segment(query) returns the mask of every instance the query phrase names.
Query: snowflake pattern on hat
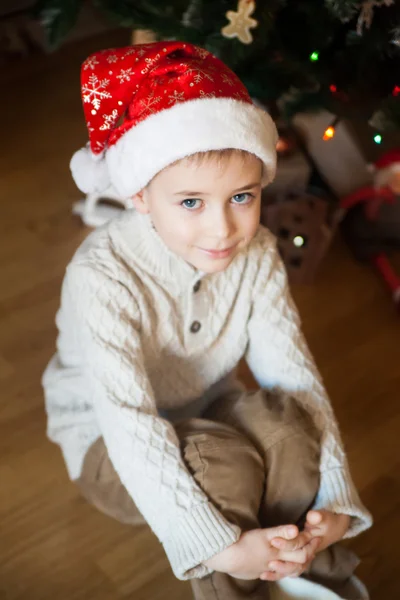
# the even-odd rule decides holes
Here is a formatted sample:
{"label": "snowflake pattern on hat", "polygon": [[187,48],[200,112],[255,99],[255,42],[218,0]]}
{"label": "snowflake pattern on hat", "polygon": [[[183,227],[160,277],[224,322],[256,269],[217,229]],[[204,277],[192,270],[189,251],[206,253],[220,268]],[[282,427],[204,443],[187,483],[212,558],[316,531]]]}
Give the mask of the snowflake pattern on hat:
{"label": "snowflake pattern on hat", "polygon": [[[177,103],[204,98],[232,98],[251,104],[250,97],[245,87],[236,75],[221,61],[206,50],[192,45],[172,41],[103,50],[92,55],[82,64],[81,85],[83,106],[89,133],[90,147],[94,154],[100,154],[109,146],[115,143],[126,131],[154,113],[167,109]],[[122,123],[117,124],[122,117]]]}
{"label": "snowflake pattern on hat", "polygon": [[91,103],[95,109],[91,111],[91,114],[95,115],[97,110],[100,106],[102,99],[107,98],[111,98],[111,94],[105,90],[108,85],[109,85],[110,81],[106,79],[99,81],[96,75],[91,74],[87,83],[83,87],[82,85],[83,101],[86,103]]}

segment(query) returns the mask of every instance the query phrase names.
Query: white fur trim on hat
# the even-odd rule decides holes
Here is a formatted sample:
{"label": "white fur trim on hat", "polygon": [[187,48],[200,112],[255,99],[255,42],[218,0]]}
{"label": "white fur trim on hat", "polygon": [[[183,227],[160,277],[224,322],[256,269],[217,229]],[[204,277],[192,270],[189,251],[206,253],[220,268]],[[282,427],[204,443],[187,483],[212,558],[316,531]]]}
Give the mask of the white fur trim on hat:
{"label": "white fur trim on hat", "polygon": [[276,145],[278,138],[276,127],[268,113],[249,103],[228,98],[202,98],[176,104],[172,107],[151,115],[128,131],[113,145],[106,152],[105,157],[111,182],[117,191],[125,198],[132,196],[144,188],[158,172],[174,162],[187,156],[200,152],[233,148],[247,151],[259,157],[264,164],[262,185],[266,185],[274,178],[276,166]]}
{"label": "white fur trim on hat", "polygon": [[110,179],[107,164],[103,155],[97,156],[93,154],[88,146],[74,153],[70,162],[70,167],[74,181],[80,190],[85,193],[103,192],[110,184]]}
{"label": "white fur trim on hat", "polygon": [[376,187],[380,188],[386,186],[394,173],[400,172],[400,164],[396,163],[381,169],[374,169],[374,183]]}

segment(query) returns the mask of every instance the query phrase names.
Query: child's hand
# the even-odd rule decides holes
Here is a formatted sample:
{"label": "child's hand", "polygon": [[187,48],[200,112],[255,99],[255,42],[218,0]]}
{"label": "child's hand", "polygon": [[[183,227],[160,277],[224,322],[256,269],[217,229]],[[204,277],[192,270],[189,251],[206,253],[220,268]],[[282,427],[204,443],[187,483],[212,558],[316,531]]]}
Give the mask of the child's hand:
{"label": "child's hand", "polygon": [[[278,573],[285,573],[287,574],[273,580],[279,579],[285,576],[296,577],[300,576],[303,572],[307,571],[315,557],[316,552],[320,550],[321,539],[311,534],[310,532],[302,531],[295,538],[288,540],[281,537],[276,537],[271,540],[271,545],[281,551],[280,558],[269,563],[269,567],[270,571],[263,573],[260,578],[264,580],[272,580],[271,575],[271,571]],[[289,555],[292,562],[294,554],[300,561],[290,573],[286,573],[287,562],[282,562],[282,559],[289,560]]]}
{"label": "child's hand", "polygon": [[304,527],[304,531],[309,533],[313,536],[321,538],[321,543],[318,549],[320,551],[337,542],[342,539],[350,524],[350,516],[343,514],[338,514],[325,510],[312,510],[307,513],[306,523]]}
{"label": "child's hand", "polygon": [[[298,528],[294,524],[266,529],[256,529],[243,533],[238,541],[213,557],[203,562],[206,566],[216,571],[227,573],[231,576],[241,579],[261,579],[271,581],[275,581],[287,576],[294,576],[299,575],[314,557],[320,541],[317,537],[303,533],[299,534]],[[283,550],[271,544],[275,538],[283,541],[296,540],[296,543],[292,544],[292,550]]]}

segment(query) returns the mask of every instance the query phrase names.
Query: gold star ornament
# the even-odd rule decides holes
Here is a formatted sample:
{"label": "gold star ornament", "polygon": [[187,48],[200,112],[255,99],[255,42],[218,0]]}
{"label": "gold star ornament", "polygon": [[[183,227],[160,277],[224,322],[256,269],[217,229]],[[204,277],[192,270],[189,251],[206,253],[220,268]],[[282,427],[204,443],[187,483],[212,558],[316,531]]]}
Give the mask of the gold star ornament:
{"label": "gold star ornament", "polygon": [[243,44],[249,44],[254,40],[249,29],[257,27],[258,21],[249,16],[254,12],[256,5],[255,0],[239,0],[237,10],[237,12],[231,11],[226,12],[226,16],[230,22],[230,24],[224,27],[221,31],[222,35],[227,38],[232,38],[237,37]]}

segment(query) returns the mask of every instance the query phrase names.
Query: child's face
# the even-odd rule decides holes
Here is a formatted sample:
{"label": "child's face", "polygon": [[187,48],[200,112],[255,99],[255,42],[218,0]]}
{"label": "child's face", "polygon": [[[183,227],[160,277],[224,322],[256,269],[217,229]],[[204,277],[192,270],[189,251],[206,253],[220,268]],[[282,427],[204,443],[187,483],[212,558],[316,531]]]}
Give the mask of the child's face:
{"label": "child's face", "polygon": [[262,165],[260,160],[251,154],[241,155],[233,153],[229,158],[218,161],[214,158],[206,158],[199,164],[184,159],[160,172],[144,190],[134,197],[135,206],[141,213],[150,214],[154,226],[166,245],[174,252],[196,268],[207,273],[219,272],[227,268],[238,252],[249,244],[258,229],[260,214]]}

